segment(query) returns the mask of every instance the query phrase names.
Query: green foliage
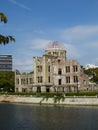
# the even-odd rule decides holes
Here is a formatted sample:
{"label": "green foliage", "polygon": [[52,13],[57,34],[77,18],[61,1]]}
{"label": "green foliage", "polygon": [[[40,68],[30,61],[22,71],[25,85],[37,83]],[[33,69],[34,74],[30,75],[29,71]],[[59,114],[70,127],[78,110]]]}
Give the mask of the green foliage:
{"label": "green foliage", "polygon": [[[72,92],[66,93],[44,93],[30,92],[13,92],[15,91],[11,92],[10,91],[8,92],[3,92],[5,91],[1,92],[0,93],[1,94],[13,95],[26,96],[39,97],[43,97],[43,100],[42,101],[46,100],[46,102],[49,98],[53,98],[54,99],[54,103],[57,103],[61,101],[63,102],[65,98],[69,97],[73,96],[71,97],[77,96],[75,97],[80,96],[81,98],[81,96],[85,97],[83,96],[94,96],[98,95],[98,92],[82,92],[76,93]],[[6,84],[8,83],[7,81]]]}
{"label": "green foliage", "polygon": [[63,102],[65,98],[63,94],[59,94],[61,95],[55,95],[53,99],[54,101],[54,103],[60,103],[61,100]]}
{"label": "green foliage", "polygon": [[[15,38],[14,37],[9,35],[10,36],[4,36],[0,34],[0,44],[4,44],[4,45],[9,43],[10,41],[14,41],[15,43]],[[7,21],[7,18],[4,13],[1,12],[0,15],[0,21],[6,23],[7,23],[8,19]]]}
{"label": "green foliage", "polygon": [[89,76],[91,76],[93,73],[93,69],[91,68],[83,71]]}
{"label": "green foliage", "polygon": [[98,92],[81,92],[77,93],[71,92],[70,93],[66,93],[66,96],[94,96],[98,95]]}
{"label": "green foliage", "polygon": [[49,98],[53,98],[55,104],[56,103],[60,103],[61,100],[63,102],[65,98],[64,93],[44,93],[41,95],[40,96],[44,95],[43,96],[43,98],[40,103],[41,105],[42,101],[46,100],[47,102]]}
{"label": "green foliage", "polygon": [[6,92],[14,91],[14,83],[15,85],[14,80],[14,72],[0,72],[0,91],[8,91]]}
{"label": "green foliage", "polygon": [[34,74],[34,71],[33,71],[28,74]]}
{"label": "green foliage", "polygon": [[90,77],[92,78],[90,80],[93,82],[98,83],[98,68],[91,68],[83,71],[89,76]]}
{"label": "green foliage", "polygon": [[7,18],[4,13],[1,12],[0,14],[0,18],[1,22],[7,23]]}
{"label": "green foliage", "polygon": [[14,41],[15,43],[15,38],[14,38],[11,36],[6,36],[0,35],[0,44],[4,44],[4,45],[9,43],[9,41]]}

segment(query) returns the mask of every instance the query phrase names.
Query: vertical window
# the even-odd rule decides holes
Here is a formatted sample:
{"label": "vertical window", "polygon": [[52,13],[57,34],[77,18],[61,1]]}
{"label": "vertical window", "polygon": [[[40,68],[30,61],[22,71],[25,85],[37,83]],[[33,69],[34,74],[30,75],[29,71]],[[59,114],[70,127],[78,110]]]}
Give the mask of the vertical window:
{"label": "vertical window", "polygon": [[26,84],[28,84],[28,78],[26,78]]}
{"label": "vertical window", "polygon": [[50,72],[50,64],[48,67],[48,72]]}
{"label": "vertical window", "polygon": [[42,77],[43,76],[39,77],[39,82],[42,83],[43,82],[42,79],[43,81]]}
{"label": "vertical window", "polygon": [[27,88],[22,88],[22,92],[27,92]]}
{"label": "vertical window", "polygon": [[25,79],[21,79],[21,84],[25,84]]}
{"label": "vertical window", "polygon": [[50,83],[50,75],[48,78],[48,82]]}
{"label": "vertical window", "polygon": [[60,67],[58,70],[58,75],[61,75],[62,73],[62,69]]}
{"label": "vertical window", "polygon": [[59,59],[58,62],[59,63],[62,61]]}
{"label": "vertical window", "polygon": [[59,54],[62,56],[65,54],[62,52]]}
{"label": "vertical window", "polygon": [[52,52],[48,52],[49,56],[51,53]]}
{"label": "vertical window", "polygon": [[19,79],[16,79],[16,84],[19,84]]}
{"label": "vertical window", "polygon": [[18,92],[18,88],[16,88],[16,92]]}
{"label": "vertical window", "polygon": [[33,79],[31,78],[29,78],[30,84],[34,83],[33,82]]}
{"label": "vertical window", "polygon": [[41,87],[38,86],[37,88],[37,92],[41,92]]}
{"label": "vertical window", "polygon": [[73,67],[73,72],[77,72],[78,71],[78,67],[79,66],[75,65]]}
{"label": "vertical window", "polygon": [[38,83],[42,83],[43,81],[43,80],[42,76],[38,77],[37,78]]}
{"label": "vertical window", "polygon": [[70,66],[66,66],[66,73],[70,72]]}
{"label": "vertical window", "polygon": [[66,77],[66,83],[70,83],[70,77],[68,77],[70,76]]}
{"label": "vertical window", "polygon": [[78,82],[78,76],[73,76],[73,80],[75,84],[76,83]]}
{"label": "vertical window", "polygon": [[50,92],[50,88],[48,87],[46,87],[46,92]]}
{"label": "vertical window", "polygon": [[56,55],[56,52],[53,52],[53,55]]}
{"label": "vertical window", "polygon": [[42,72],[42,66],[37,66],[37,70],[38,72]]}
{"label": "vertical window", "polygon": [[60,79],[58,79],[58,85],[62,85],[62,80]]}

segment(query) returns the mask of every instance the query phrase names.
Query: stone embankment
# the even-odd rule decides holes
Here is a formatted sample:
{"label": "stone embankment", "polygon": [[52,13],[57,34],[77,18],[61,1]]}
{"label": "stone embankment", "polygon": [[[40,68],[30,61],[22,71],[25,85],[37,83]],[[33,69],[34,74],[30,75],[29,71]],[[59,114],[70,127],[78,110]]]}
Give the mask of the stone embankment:
{"label": "stone embankment", "polygon": [[98,98],[97,96],[89,97],[84,97],[86,96],[82,97],[65,97],[63,101],[61,100],[60,100],[56,102],[54,102],[54,98],[49,98],[46,100],[45,98],[43,101],[43,97],[36,97],[28,96],[30,97],[24,96],[20,96],[6,95],[0,95],[0,102],[4,102],[17,103],[23,103],[38,104],[54,104],[69,105],[93,105],[91,106],[96,105],[97,107],[98,103]]}

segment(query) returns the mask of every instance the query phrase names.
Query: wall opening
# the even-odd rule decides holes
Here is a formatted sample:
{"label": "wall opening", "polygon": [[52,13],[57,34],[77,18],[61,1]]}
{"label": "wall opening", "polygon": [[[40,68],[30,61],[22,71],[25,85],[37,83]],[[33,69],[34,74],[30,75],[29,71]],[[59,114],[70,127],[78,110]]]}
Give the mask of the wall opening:
{"label": "wall opening", "polygon": [[46,87],[46,92],[50,92],[50,88],[48,87]]}
{"label": "wall opening", "polygon": [[58,79],[58,85],[62,85],[62,79]]}
{"label": "wall opening", "polygon": [[37,88],[37,92],[41,92],[41,87],[39,85]]}

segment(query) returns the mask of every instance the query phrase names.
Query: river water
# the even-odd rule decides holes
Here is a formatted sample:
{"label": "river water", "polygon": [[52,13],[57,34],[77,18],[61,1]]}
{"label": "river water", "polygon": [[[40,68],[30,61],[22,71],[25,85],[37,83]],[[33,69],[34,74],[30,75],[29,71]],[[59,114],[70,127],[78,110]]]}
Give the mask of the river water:
{"label": "river water", "polygon": [[98,107],[93,106],[61,106],[47,105],[21,104],[20,104],[1,103],[0,104],[0,130],[98,130]]}

